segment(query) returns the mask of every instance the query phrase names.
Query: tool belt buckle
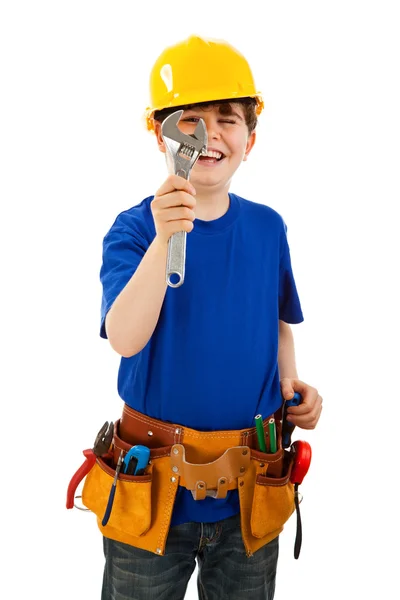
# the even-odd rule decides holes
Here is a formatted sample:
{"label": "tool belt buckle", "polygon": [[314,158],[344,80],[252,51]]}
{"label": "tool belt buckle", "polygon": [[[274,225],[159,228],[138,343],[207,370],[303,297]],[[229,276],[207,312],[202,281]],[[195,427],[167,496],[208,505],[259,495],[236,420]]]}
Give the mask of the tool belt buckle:
{"label": "tool belt buckle", "polygon": [[251,452],[249,446],[236,446],[228,449],[215,461],[203,464],[196,464],[187,462],[185,447],[181,444],[174,444],[171,449],[171,468],[174,475],[179,475],[183,481],[182,485],[191,491],[195,500],[201,500],[208,496],[217,499],[221,499],[226,497],[230,484],[239,477],[244,475],[250,465]]}

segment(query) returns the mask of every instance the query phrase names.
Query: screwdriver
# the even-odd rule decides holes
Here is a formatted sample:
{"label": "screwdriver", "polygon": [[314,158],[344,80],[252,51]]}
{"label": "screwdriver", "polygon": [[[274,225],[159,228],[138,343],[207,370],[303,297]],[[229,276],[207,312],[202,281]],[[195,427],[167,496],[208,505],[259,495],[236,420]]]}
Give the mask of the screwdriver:
{"label": "screwdriver", "polygon": [[291,436],[295,426],[294,424],[287,421],[287,408],[293,406],[298,406],[302,401],[301,395],[297,392],[295,392],[293,398],[285,401],[283,409],[282,428],[282,444],[283,448],[288,448],[291,443]]}
{"label": "screwdriver", "polygon": [[112,484],[108,501],[105,513],[102,522],[102,526],[105,526],[107,524],[111,514],[116,488],[117,482],[121,467],[123,459],[123,450],[121,450],[117,464],[114,479]]}

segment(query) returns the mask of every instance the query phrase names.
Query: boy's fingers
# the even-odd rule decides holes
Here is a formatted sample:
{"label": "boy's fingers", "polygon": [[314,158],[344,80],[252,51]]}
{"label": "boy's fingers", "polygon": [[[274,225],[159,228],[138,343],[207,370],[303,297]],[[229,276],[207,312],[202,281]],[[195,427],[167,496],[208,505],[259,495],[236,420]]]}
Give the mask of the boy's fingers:
{"label": "boy's fingers", "polygon": [[294,394],[294,392],[290,379],[285,379],[285,378],[281,380],[281,393],[284,399],[288,400],[292,398]]}
{"label": "boy's fingers", "polygon": [[179,191],[180,192],[175,191],[165,195],[157,198],[157,208],[162,211],[165,209],[184,206],[193,209],[197,205],[192,195],[185,192]]}
{"label": "boy's fingers", "polygon": [[294,390],[299,393],[303,396],[311,386],[308,385],[303,381],[296,379],[292,381]]}
{"label": "boy's fingers", "polygon": [[[289,418],[290,422],[301,428],[306,429],[314,429],[316,426],[320,418],[322,410],[322,404],[318,404],[311,409],[308,413],[302,414],[296,412],[296,414],[293,413]],[[300,407],[294,407],[297,409],[301,408]]]}
{"label": "boy's fingers", "polygon": [[287,412],[293,415],[299,415],[306,414],[312,410],[312,408],[304,402],[297,406],[290,406],[287,408]]}
{"label": "boy's fingers", "polygon": [[180,190],[185,191],[192,195],[196,194],[195,188],[191,185],[189,181],[177,175],[170,175],[164,182],[157,191],[155,195],[158,196],[162,196],[176,190]]}
{"label": "boy's fingers", "polygon": [[314,388],[309,388],[308,392],[305,396],[302,403],[297,406],[293,407],[288,407],[288,413],[299,415],[306,414],[310,412],[318,412],[322,405],[322,397],[318,393],[318,391]]}

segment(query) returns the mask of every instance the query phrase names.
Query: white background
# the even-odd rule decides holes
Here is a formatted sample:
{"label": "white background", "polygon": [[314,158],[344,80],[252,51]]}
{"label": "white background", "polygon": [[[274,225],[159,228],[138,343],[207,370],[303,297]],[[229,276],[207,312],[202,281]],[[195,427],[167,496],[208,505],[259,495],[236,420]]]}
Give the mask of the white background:
{"label": "white background", "polygon": [[[163,158],[142,122],[150,68],[163,49],[193,33],[228,40],[248,58],[267,107],[260,120],[257,143],[248,162],[243,164],[230,189],[250,199],[267,204],[281,213],[287,224],[294,271],[306,321],[294,328],[299,376],[318,388],[324,399],[323,415],[316,431],[297,431],[294,437],[310,441],[313,449],[312,465],[302,488],[303,548],[298,562],[293,557],[295,518],[290,519],[282,536],[276,599],[399,598],[397,559],[399,516],[395,487],[398,483],[398,272],[398,233],[400,101],[399,78],[399,19],[397,2],[346,1],[214,2],[55,1],[4,2],[0,11],[1,98],[1,366],[3,451],[2,512],[2,598],[99,599],[103,566],[101,538],[93,515],[65,510],[66,487],[103,422],[117,418],[123,405],[115,390],[119,358],[99,335],[101,288],[99,280],[102,239],[118,214],[154,192],[166,176]],[[194,576],[186,597],[196,598]]]}

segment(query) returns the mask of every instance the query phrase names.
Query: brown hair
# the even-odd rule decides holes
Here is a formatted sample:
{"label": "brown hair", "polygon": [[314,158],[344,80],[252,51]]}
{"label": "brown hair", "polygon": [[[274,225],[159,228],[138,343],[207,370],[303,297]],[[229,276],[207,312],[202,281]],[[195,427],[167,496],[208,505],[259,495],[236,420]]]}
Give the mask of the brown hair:
{"label": "brown hair", "polygon": [[203,109],[208,108],[218,107],[220,114],[227,116],[231,115],[233,110],[231,104],[240,104],[243,109],[246,124],[250,135],[257,125],[256,104],[256,100],[252,98],[239,98],[241,99],[229,100],[223,100],[204,102],[184,105],[172,108],[168,108],[157,111],[154,114],[154,120],[162,123],[165,118],[177,110],[187,110],[199,107]]}

